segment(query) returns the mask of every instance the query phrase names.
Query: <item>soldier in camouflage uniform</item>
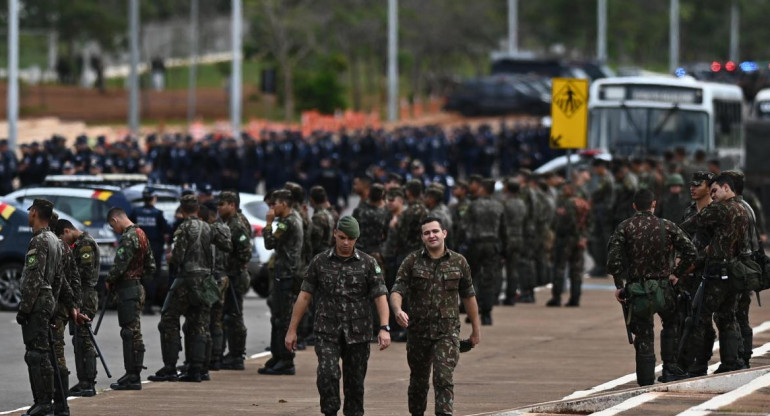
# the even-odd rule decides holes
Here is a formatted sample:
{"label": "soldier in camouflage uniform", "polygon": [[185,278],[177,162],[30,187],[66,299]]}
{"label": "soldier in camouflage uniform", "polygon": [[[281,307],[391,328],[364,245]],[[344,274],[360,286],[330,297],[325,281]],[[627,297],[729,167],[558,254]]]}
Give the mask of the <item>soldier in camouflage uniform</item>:
{"label": "soldier in camouflage uniform", "polygon": [[[173,235],[173,249],[169,259],[169,267],[174,267],[178,274],[169,290],[161,312],[161,317],[158,327],[161,339],[161,349],[164,366],[148,378],[151,381],[174,381],[201,382],[204,364],[207,359],[206,350],[210,342],[210,304],[205,295],[206,279],[211,279],[212,260],[210,249],[212,242],[211,231],[208,223],[197,218],[198,200],[194,195],[185,195],[181,201],[181,209],[184,220]],[[185,373],[179,378],[176,367],[180,348],[180,316],[185,316],[186,351],[188,366]]]}
{"label": "soldier in camouflage uniform", "polygon": [[612,228],[615,228],[621,222],[634,214],[632,207],[634,193],[638,190],[638,180],[634,174],[630,170],[627,160],[614,160],[612,163],[612,172],[615,182],[615,186],[612,210]]}
{"label": "soldier in camouflage uniform", "polygon": [[592,257],[594,262],[594,268],[590,271],[590,275],[594,277],[605,277],[606,273],[605,266],[607,262],[607,246],[609,238],[612,232],[612,210],[614,194],[614,178],[608,171],[607,166],[607,162],[601,159],[595,159],[592,163],[593,172],[596,179],[597,186],[593,189],[590,196],[591,202],[591,217],[594,218],[592,225],[591,237],[589,241],[589,253]]}
{"label": "soldier in camouflage uniform", "polygon": [[[390,304],[399,324],[408,330],[407,359],[410,369],[410,381],[408,391],[408,405],[411,415],[423,415],[426,409],[431,367],[433,371],[433,384],[435,396],[435,415],[451,415],[453,411],[453,372],[459,358],[459,337],[460,327],[458,303],[461,299],[472,325],[471,345],[476,346],[480,341],[480,323],[470,267],[462,255],[446,248],[444,241],[448,232],[438,219],[430,217],[423,219],[421,237],[424,247],[409,254],[399,268],[397,280],[390,295]],[[404,296],[407,300],[408,313],[401,309]]]}
{"label": "soldier in camouflage uniform", "polygon": [[540,179],[533,175],[530,178],[529,185],[537,199],[539,208],[535,213],[535,243],[533,255],[535,267],[537,285],[540,286],[546,285],[552,281],[551,255],[553,250],[554,234],[551,228],[555,211],[555,200],[549,198],[546,184]]}
{"label": "soldier in camouflage uniform", "polygon": [[427,209],[422,201],[423,185],[421,181],[412,179],[408,182],[404,190],[407,204],[402,214],[397,218],[396,233],[397,246],[398,250],[397,256],[397,262],[400,264],[404,257],[412,251],[419,249],[419,241],[417,238],[420,232],[420,223],[427,215]]}
{"label": "soldier in camouflage uniform", "polygon": [[[710,187],[713,202],[683,224],[683,228],[695,227],[711,235],[711,239],[705,251],[706,255],[704,270],[705,288],[700,318],[697,326],[693,329],[692,344],[693,351],[702,351],[707,340],[708,328],[713,314],[719,335],[721,364],[717,371],[722,372],[740,369],[745,366],[740,353],[743,347],[740,329],[735,316],[739,293],[733,287],[732,280],[721,278],[727,275],[727,265],[744,253],[747,236],[749,229],[750,219],[740,202],[736,200],[734,191],[735,187],[733,180],[723,173],[712,180]],[[709,362],[704,362],[697,355],[688,372],[694,375],[704,375]]]}
{"label": "soldier in camouflage uniform", "polygon": [[458,180],[452,188],[452,194],[457,201],[449,206],[452,220],[452,226],[451,231],[454,247],[460,254],[467,254],[467,242],[465,242],[463,225],[465,222],[465,215],[471,202],[468,196],[468,183],[463,180]]}
{"label": "soldier in camouflage uniform", "polygon": [[322,186],[314,186],[310,192],[310,203],[313,210],[313,215],[311,218],[310,232],[311,250],[314,256],[330,248],[334,245],[333,236],[333,230],[338,216],[331,206],[327,198],[326,192]]}
{"label": "soldier in camouflage uniform", "polygon": [[504,304],[510,306],[515,305],[517,298],[517,291],[519,288],[519,276],[518,272],[523,250],[523,237],[524,221],[528,215],[526,205],[520,196],[520,186],[518,182],[514,180],[507,180],[505,184],[505,196],[503,202],[503,208],[504,222],[506,229],[505,235],[507,239],[505,252],[506,292]]}
{"label": "soldier in camouflage uniform", "polygon": [[389,217],[389,213],[384,204],[385,192],[383,185],[379,184],[373,184],[370,188],[368,194],[368,199],[362,200],[354,210],[352,215],[360,225],[361,235],[357,241],[356,248],[361,251],[372,256],[377,260],[381,267],[384,265],[383,246],[387,232]]}
{"label": "soldier in camouflage uniform", "polygon": [[[72,246],[72,252],[79,275],[81,288],[80,312],[91,320],[95,317],[98,307],[98,295],[96,291],[96,285],[99,279],[100,265],[99,249],[95,240],[86,232],[78,230],[68,221],[60,219],[57,223],[56,234],[68,245]],[[95,380],[97,372],[96,352],[87,329],[71,326],[72,341],[74,349],[76,372],[79,383],[71,388],[69,392],[70,396],[90,397],[95,395]]]}
{"label": "soldier in camouflage uniform", "polygon": [[[305,270],[313,256],[312,236],[311,231],[311,222],[305,202],[305,192],[301,185],[293,182],[286,182],[284,189],[289,190],[292,196],[292,202],[291,207],[294,212],[299,216],[302,221],[303,236],[302,253],[298,279],[301,280],[301,276],[304,276]],[[299,292],[299,283],[295,289],[296,294]]]}
{"label": "soldier in camouflage uniform", "polygon": [[304,240],[303,235],[302,221],[298,214],[291,207],[292,196],[290,192],[281,190],[273,194],[274,207],[267,213],[267,223],[263,231],[266,249],[275,249],[274,284],[271,296],[271,351],[272,357],[264,366],[257,371],[261,374],[276,375],[291,375],[295,373],[294,360],[294,353],[286,349],[284,342],[291,318],[292,309],[295,298],[295,287],[301,280],[299,274]]}
{"label": "soldier in camouflage uniform", "polygon": [[520,258],[517,265],[518,270],[520,295],[517,301],[521,303],[535,303],[534,289],[537,285],[537,278],[534,259],[538,238],[536,231],[537,220],[542,208],[540,201],[536,194],[535,190],[529,186],[530,180],[532,173],[527,169],[521,169],[518,173],[518,179],[520,187],[521,198],[525,205],[527,214],[523,222],[522,234],[523,238],[523,243]]}
{"label": "soldier in camouflage uniform", "polygon": [[469,256],[473,279],[474,288],[479,297],[479,305],[482,325],[492,325],[491,312],[493,307],[497,302],[496,296],[502,279],[502,255],[507,247],[503,245],[507,242],[505,233],[504,210],[503,205],[497,200],[492,198],[495,184],[494,180],[484,178],[475,199],[470,205],[467,215],[468,220],[465,227],[466,235],[469,245]]}
{"label": "soldier in camouflage uniform", "polygon": [[[314,325],[316,338],[315,350],[318,358],[317,385],[320,397],[321,412],[325,415],[336,415],[340,407],[339,381],[343,377],[345,398],[343,413],[347,416],[364,416],[364,382],[370,350],[370,330],[371,314],[370,301],[376,305],[380,326],[378,341],[381,350],[387,348],[390,342],[387,294],[381,270],[375,259],[355,248],[356,241],[360,235],[359,225],[352,216],[342,217],[334,230],[335,246],[317,255],[310,264],[302,284],[302,289],[296,303],[285,339],[285,346],[290,352],[296,348],[298,325],[311,302],[315,302],[316,312]],[[339,365],[342,359],[342,373]]]}
{"label": "soldier in camouflage uniform", "polygon": [[[26,351],[24,358],[28,368],[29,377],[34,403],[26,414],[35,416],[51,414],[54,389],[54,370],[50,360],[49,323],[55,311],[58,293],[63,282],[63,271],[61,267],[61,249],[56,237],[48,228],[53,212],[53,204],[47,200],[36,199],[29,210],[28,218],[29,224],[33,231],[33,236],[28,246],[21,278],[21,298],[16,320],[21,326]],[[70,312],[76,315],[76,310]]]}
{"label": "soldier in camouflage uniform", "polygon": [[114,288],[118,299],[118,321],[121,328],[120,334],[122,339],[123,355],[126,374],[117,381],[109,386],[114,390],[141,390],[141,383],[140,374],[143,367],[145,348],[142,336],[140,319],[145,300],[145,292],[141,282],[143,278],[150,278],[154,275],[156,266],[149,242],[144,232],[133,224],[121,208],[113,208],[108,211],[107,222],[115,232],[121,235],[113,266],[110,270],[105,280],[109,288]]}
{"label": "soldier in camouflage uniform", "polygon": [[[383,245],[383,254],[385,265],[385,283],[388,290],[391,290],[395,281],[397,271],[399,267],[398,257],[400,249],[398,246],[398,228],[400,225],[399,219],[403,213],[405,205],[404,201],[405,197],[403,190],[398,187],[388,189],[386,197],[387,201],[386,205],[389,213],[388,221],[386,222],[387,230],[386,240]],[[395,318],[391,313],[390,322],[393,331],[391,335],[394,342],[402,342],[406,340],[405,335],[405,331],[396,325]]]}
{"label": "soldier in camouflage uniform", "polygon": [[[653,279],[661,281],[668,280],[674,285],[683,277],[695,260],[697,254],[694,246],[685,233],[675,224],[667,220],[657,218],[652,213],[655,205],[653,192],[642,189],[635,194],[632,203],[636,213],[630,218],[622,222],[615,231],[610,240],[607,270],[612,275],[617,289],[615,295],[618,302],[625,302],[624,291],[624,282],[628,284]],[[641,386],[654,384],[655,365],[653,315],[640,315],[631,313],[628,325],[635,336],[634,343],[636,354],[636,368],[637,382]],[[667,308],[659,313],[663,327],[661,334],[661,353],[666,381],[670,381],[685,378],[687,373],[677,364],[677,348],[679,341],[679,328],[681,323],[672,299],[667,302]],[[675,267],[673,255],[675,250],[680,259]],[[667,298],[673,298],[673,291],[668,287],[666,293]]]}
{"label": "soldier in camouflage uniform", "polygon": [[224,311],[224,334],[230,352],[222,359],[221,369],[243,370],[247,332],[243,317],[243,297],[248,292],[250,280],[246,267],[251,258],[252,242],[249,226],[240,217],[238,213],[240,199],[236,192],[225,191],[219,194],[218,209],[219,215],[228,227],[230,232],[232,251],[228,254],[225,262],[229,285],[229,294],[225,296]]}
{"label": "soldier in camouflage uniform", "polygon": [[684,191],[684,180],[680,174],[671,174],[666,180],[665,185],[668,191],[661,199],[656,206],[655,215],[661,218],[667,219],[671,221],[677,222],[681,220],[690,201],[690,197]]}
{"label": "soldier in camouflage uniform", "polygon": [[[453,225],[451,213],[449,209],[443,201],[445,190],[442,184],[433,184],[427,188],[423,201],[428,211],[427,216],[438,217],[449,230],[453,229]],[[446,242],[448,246],[453,246],[450,242]]]}
{"label": "soldier in camouflage uniform", "polygon": [[554,272],[552,290],[552,299],[548,301],[546,305],[556,307],[561,305],[561,297],[564,287],[564,280],[565,269],[568,268],[568,275],[570,283],[570,298],[565,306],[578,307],[581,294],[584,252],[587,245],[589,216],[590,209],[587,202],[575,195],[575,186],[571,183],[565,183],[562,187],[562,193],[557,202],[556,214],[554,222],[555,241],[554,246]]}

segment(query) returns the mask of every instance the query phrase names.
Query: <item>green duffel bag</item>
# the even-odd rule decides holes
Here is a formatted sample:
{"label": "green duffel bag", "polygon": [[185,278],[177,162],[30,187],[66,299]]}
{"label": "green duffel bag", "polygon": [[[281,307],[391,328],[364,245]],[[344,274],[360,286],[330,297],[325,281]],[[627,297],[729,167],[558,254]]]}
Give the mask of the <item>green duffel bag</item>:
{"label": "green duffel bag", "polygon": [[664,279],[650,279],[628,284],[626,288],[626,298],[630,307],[631,315],[649,317],[666,309],[672,303],[673,292],[668,280]]}
{"label": "green duffel bag", "polygon": [[741,292],[746,291],[757,291],[761,289],[762,285],[763,271],[762,266],[753,259],[749,254],[745,256],[741,256],[728,264],[727,269],[728,277],[731,282],[734,289]]}

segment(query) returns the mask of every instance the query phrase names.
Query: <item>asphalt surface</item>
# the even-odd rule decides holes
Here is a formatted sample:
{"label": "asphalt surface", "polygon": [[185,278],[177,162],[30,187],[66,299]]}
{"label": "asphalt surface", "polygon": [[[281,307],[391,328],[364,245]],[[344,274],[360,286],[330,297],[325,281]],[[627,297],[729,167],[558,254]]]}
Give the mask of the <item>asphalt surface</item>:
{"label": "asphalt surface", "polygon": [[[15,320],[16,312],[1,312],[0,317],[0,362],[3,366],[0,381],[0,412],[19,408],[30,405],[32,398],[28,380],[27,368],[24,359],[25,351],[21,335],[21,329]],[[122,355],[122,345],[116,311],[108,309],[96,338],[104,355],[113,377],[109,380],[100,364],[97,360],[97,389],[105,389],[125,373]],[[269,343],[270,326],[269,321],[269,311],[265,299],[260,299],[252,290],[244,301],[245,322],[248,330],[247,343],[247,354],[251,355],[264,352]],[[157,327],[160,317],[159,312],[151,316],[142,315],[142,331],[146,349],[144,366],[149,368],[141,375],[145,378],[163,366],[160,350],[160,336]],[[71,343],[71,336],[65,335],[68,367],[71,373],[70,380],[71,386],[77,383],[74,365],[74,355]],[[180,365],[184,360],[183,351],[179,361]]]}
{"label": "asphalt surface", "polygon": [[[606,279],[586,279],[586,289],[579,308],[547,308],[543,306],[549,297],[547,291],[537,292],[537,304],[519,304],[513,307],[497,307],[493,312],[494,325],[482,327],[482,342],[476,349],[462,355],[455,373],[455,415],[469,415],[504,410],[562,398],[578,390],[584,390],[634,372],[634,351],[627,342],[620,308],[613,296],[611,282]],[[195,414],[309,415],[320,414],[315,380],[317,360],[312,350],[298,352],[296,360],[297,372],[296,376],[262,376],[255,371],[268,357],[249,360],[245,371],[223,371],[212,373],[212,381],[199,384],[177,383],[146,383],[140,392],[101,392],[95,398],[70,400],[73,414],[82,415],[184,415]],[[409,376],[404,344],[398,343],[384,351],[372,349],[366,382],[365,408],[368,416],[408,414],[406,395]],[[6,364],[2,379],[4,394],[1,410],[12,410],[30,403],[20,341],[17,334],[14,338],[3,337],[3,345],[15,351],[3,350],[0,358]],[[247,303],[247,316],[259,316],[263,330],[253,329],[249,337],[249,353],[260,352],[267,341],[267,318],[264,300],[250,299]],[[751,326],[757,326],[770,319],[770,307],[758,308],[752,305]],[[113,341],[108,357],[115,367],[120,367],[117,331],[102,334]],[[150,368],[160,360],[156,332],[148,338]],[[5,314],[5,324],[18,333],[18,327],[11,324],[12,314]],[[432,389],[426,414],[433,414]],[[463,324],[461,335],[466,338],[470,331],[469,325]],[[257,318],[246,322],[254,329]],[[757,336],[755,344],[766,341]],[[114,316],[107,324],[115,325]]]}

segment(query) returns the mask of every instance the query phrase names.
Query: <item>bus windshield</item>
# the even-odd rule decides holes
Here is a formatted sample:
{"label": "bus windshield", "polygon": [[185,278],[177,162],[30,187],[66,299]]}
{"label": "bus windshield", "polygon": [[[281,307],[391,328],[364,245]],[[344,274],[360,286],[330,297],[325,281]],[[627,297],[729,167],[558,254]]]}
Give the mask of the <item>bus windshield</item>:
{"label": "bus windshield", "polygon": [[709,150],[709,125],[707,113],[698,111],[683,110],[676,107],[666,108],[628,107],[602,108],[598,107],[592,109],[590,113],[589,144],[590,148],[603,148],[614,154],[628,156],[660,155],[666,150],[683,147],[690,153],[698,149]]}

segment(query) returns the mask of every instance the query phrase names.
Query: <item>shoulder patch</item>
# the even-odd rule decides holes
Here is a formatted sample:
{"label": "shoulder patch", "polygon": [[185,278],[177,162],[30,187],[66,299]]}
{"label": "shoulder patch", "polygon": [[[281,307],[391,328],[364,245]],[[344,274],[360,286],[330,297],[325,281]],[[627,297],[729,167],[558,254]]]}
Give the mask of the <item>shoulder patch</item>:
{"label": "shoulder patch", "polygon": [[278,222],[277,227],[278,229],[286,231],[285,230],[287,229],[287,225],[286,224],[282,222]]}
{"label": "shoulder patch", "polygon": [[381,274],[381,272],[382,272],[380,267],[378,266],[380,265],[376,265],[375,268],[375,273],[377,274]]}
{"label": "shoulder patch", "polygon": [[247,238],[246,234],[241,234],[240,239],[239,237],[239,242],[244,242],[248,240],[248,236]]}
{"label": "shoulder patch", "polygon": [[28,266],[32,266],[36,264],[37,264],[36,254],[32,254],[27,257],[26,265]]}

